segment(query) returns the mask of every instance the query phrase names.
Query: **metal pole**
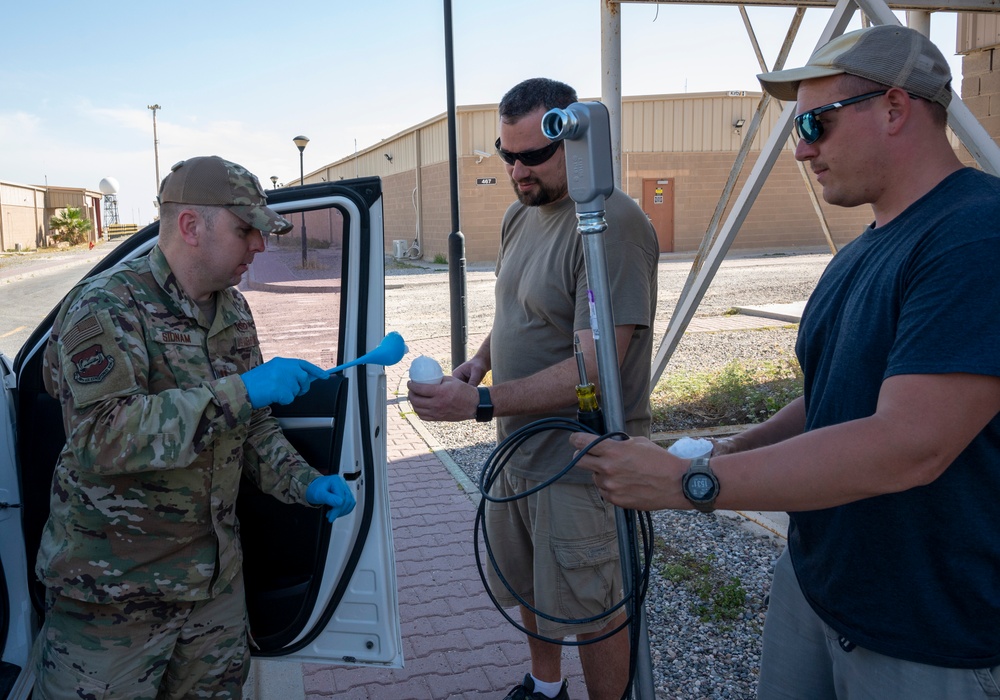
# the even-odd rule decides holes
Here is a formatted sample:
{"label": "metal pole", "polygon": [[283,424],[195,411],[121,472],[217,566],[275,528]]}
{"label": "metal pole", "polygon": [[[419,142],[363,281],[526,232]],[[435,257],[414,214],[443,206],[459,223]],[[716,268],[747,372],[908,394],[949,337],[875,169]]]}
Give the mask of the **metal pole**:
{"label": "metal pole", "polygon": [[622,145],[621,140],[621,118],[622,106],[621,83],[621,32],[620,5],[617,0],[603,0],[601,7],[601,21],[602,101],[608,109],[612,148],[612,162],[615,185],[620,188],[622,183],[621,166]]}
{"label": "metal pole", "polygon": [[[625,432],[625,418],[604,236],[607,226],[605,215],[605,199],[614,193],[614,170],[612,159],[610,120],[607,107],[600,103],[575,103],[563,110],[553,108],[542,117],[542,131],[550,140],[565,139],[567,180],[569,195],[575,202],[584,255],[591,311],[591,322],[596,348],[602,407],[608,432]],[[630,625],[630,646],[635,653],[632,689],[637,700],[654,700],[655,692],[645,610],[637,601],[636,614]],[[615,507],[615,514],[624,589],[638,596],[636,575],[639,561],[634,512]]]}
{"label": "metal pole", "polygon": [[[301,241],[302,263],[302,268],[305,269],[307,262],[307,240],[305,216],[304,210],[301,214]],[[300,147],[300,185],[304,185],[304,147]]]}
{"label": "metal pole", "polygon": [[444,22],[448,123],[450,189],[452,231],[448,237],[448,257],[450,292],[451,330],[451,355],[453,368],[465,362],[468,333],[467,323],[465,242],[463,234],[460,229],[459,206],[456,118],[452,30],[451,0],[444,0]]}
{"label": "metal pole", "polygon": [[157,104],[147,106],[151,111],[152,109],[153,117],[154,149],[155,173],[156,178],[154,192],[158,194],[160,183],[160,175],[158,157],[158,142],[156,120],[156,111],[162,107]]}

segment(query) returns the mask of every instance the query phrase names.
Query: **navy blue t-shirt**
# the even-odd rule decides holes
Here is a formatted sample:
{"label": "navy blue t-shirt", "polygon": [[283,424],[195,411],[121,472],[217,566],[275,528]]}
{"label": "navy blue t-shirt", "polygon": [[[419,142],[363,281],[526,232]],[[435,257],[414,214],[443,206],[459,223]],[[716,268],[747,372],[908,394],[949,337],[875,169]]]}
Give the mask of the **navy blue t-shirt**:
{"label": "navy blue t-shirt", "polygon": [[[873,415],[883,379],[894,375],[960,373],[1000,376],[1000,179],[965,168],[953,174],[884,227],[868,229],[834,256],[804,310],[796,350],[805,378],[807,431]],[[1000,665],[1000,419],[995,418],[937,480],[928,485],[828,509],[790,514],[789,549],[801,587],[817,614],[834,629],[862,647],[897,658],[941,666],[975,668]]]}

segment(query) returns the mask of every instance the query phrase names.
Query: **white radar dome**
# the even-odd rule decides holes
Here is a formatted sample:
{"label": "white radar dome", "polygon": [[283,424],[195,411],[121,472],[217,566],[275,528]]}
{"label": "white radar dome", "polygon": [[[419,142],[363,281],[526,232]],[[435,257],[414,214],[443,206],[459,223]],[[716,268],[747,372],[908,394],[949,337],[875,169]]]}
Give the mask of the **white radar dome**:
{"label": "white radar dome", "polygon": [[99,184],[99,188],[102,194],[109,195],[116,194],[119,189],[119,183],[114,177],[106,177],[101,180]]}

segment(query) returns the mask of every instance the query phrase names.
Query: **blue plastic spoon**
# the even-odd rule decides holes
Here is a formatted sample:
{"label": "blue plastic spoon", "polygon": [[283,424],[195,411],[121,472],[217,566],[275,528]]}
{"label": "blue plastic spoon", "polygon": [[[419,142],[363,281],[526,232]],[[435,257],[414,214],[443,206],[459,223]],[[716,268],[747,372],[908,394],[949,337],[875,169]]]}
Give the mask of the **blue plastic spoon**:
{"label": "blue plastic spoon", "polygon": [[396,364],[402,359],[407,351],[407,347],[401,335],[395,330],[386,335],[376,348],[360,357],[325,371],[327,376],[334,374],[355,365],[370,364],[389,366]]}

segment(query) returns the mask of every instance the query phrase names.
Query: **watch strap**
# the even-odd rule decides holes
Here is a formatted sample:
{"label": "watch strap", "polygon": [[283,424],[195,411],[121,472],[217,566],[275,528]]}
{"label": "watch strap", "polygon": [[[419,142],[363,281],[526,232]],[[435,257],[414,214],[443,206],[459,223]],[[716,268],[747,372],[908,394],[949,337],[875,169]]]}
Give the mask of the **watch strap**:
{"label": "watch strap", "polygon": [[494,412],[494,408],[488,387],[482,386],[477,387],[479,394],[479,403],[476,409],[475,418],[477,422],[488,422],[492,420]]}

